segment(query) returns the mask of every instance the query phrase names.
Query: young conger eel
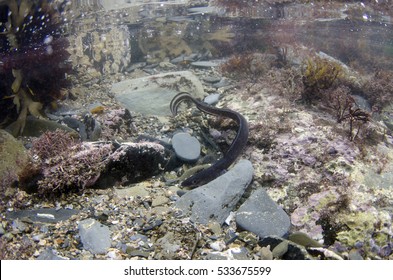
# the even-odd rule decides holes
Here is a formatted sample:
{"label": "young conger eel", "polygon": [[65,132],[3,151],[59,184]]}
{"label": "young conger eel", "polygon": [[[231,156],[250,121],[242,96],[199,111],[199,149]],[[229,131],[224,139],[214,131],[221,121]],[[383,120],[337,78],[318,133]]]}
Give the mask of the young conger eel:
{"label": "young conger eel", "polygon": [[223,173],[237,158],[241,153],[247,143],[249,131],[246,119],[239,113],[226,108],[216,108],[196,99],[187,92],[181,92],[173,98],[170,104],[170,109],[173,115],[176,116],[179,105],[184,101],[190,101],[194,103],[199,110],[208,114],[230,118],[234,120],[238,125],[239,127],[235,138],[224,156],[210,167],[199,172],[188,178],[181,183],[182,186],[189,187],[195,187],[200,186],[209,182],[223,174]]}

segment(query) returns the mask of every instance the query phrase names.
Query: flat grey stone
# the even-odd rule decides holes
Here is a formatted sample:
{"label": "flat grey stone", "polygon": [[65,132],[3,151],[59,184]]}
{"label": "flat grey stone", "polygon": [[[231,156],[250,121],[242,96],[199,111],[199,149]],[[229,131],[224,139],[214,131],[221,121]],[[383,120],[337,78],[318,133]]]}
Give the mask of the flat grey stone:
{"label": "flat grey stone", "polygon": [[65,258],[58,255],[52,250],[52,249],[48,248],[46,249],[40,253],[40,254],[37,258],[37,260],[68,260],[68,258]]}
{"label": "flat grey stone", "polygon": [[195,61],[197,62],[192,62],[191,64],[192,66],[204,68],[215,67],[219,65],[217,62],[209,61]]}
{"label": "flat grey stone", "polygon": [[111,91],[115,96],[115,97],[124,107],[133,112],[138,112],[143,114],[161,116],[166,116],[171,114],[169,104],[173,97],[178,93],[182,91],[190,92],[195,98],[202,98],[204,94],[203,85],[196,76],[189,71],[177,71],[149,76],[135,79],[126,80],[113,84]]}
{"label": "flat grey stone", "polygon": [[7,219],[12,220],[25,218],[35,223],[55,223],[69,219],[73,215],[77,214],[79,210],[71,209],[61,209],[47,208],[43,208],[44,209],[21,210],[11,212],[7,212],[6,215]]}
{"label": "flat grey stone", "polygon": [[80,236],[84,249],[88,250],[93,254],[105,254],[111,245],[110,229],[107,226],[103,225],[95,220],[90,218],[79,222],[78,228]]}
{"label": "flat grey stone", "polygon": [[242,196],[249,183],[251,182],[254,170],[250,161],[246,160],[240,160],[234,167],[224,174],[207,184],[192,190],[181,196],[176,203],[176,207],[182,211],[186,215],[194,222],[198,222],[204,224],[208,224],[212,219],[222,224],[228,216]]}
{"label": "flat grey stone", "polygon": [[217,88],[229,86],[231,83],[228,79],[224,78],[222,79],[218,82],[213,84],[213,87]]}
{"label": "flat grey stone", "polygon": [[196,162],[200,156],[201,146],[198,140],[194,137],[187,133],[185,133],[181,132],[174,135],[171,141],[172,145],[177,157],[181,160],[187,162]]}
{"label": "flat grey stone", "polygon": [[203,80],[204,81],[208,83],[216,83],[218,82],[223,78],[219,76],[206,76],[208,77],[204,77]]}
{"label": "flat grey stone", "polygon": [[288,231],[290,227],[290,218],[280,206],[272,200],[264,189],[260,188],[253,192],[249,198],[239,208],[236,214],[236,223],[242,228],[256,234],[261,237],[270,236],[268,235],[284,236]]}
{"label": "flat grey stone", "polygon": [[22,232],[26,231],[27,227],[27,225],[23,222],[18,219],[17,219],[12,222],[12,226],[13,230],[18,232]]}

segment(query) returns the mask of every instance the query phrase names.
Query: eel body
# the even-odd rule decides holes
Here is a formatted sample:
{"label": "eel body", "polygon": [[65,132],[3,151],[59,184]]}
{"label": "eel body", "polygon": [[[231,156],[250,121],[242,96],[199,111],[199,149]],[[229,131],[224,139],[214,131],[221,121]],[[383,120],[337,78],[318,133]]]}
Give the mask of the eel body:
{"label": "eel body", "polygon": [[230,118],[234,120],[238,125],[238,130],[235,138],[224,156],[208,168],[201,171],[184,180],[180,185],[187,187],[195,187],[200,186],[209,182],[223,174],[228,167],[234,162],[241,153],[247,143],[249,131],[248,124],[245,118],[238,112],[225,108],[216,108],[196,99],[186,92],[181,92],[173,98],[170,104],[170,108],[173,115],[176,115],[180,103],[187,101],[193,102],[199,110],[208,114]]}

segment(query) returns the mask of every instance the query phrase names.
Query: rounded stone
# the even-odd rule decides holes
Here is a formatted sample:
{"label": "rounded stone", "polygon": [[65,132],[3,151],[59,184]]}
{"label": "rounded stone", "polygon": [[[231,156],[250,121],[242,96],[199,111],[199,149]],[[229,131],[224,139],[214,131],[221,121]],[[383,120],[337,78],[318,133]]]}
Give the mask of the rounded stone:
{"label": "rounded stone", "polygon": [[201,146],[198,140],[194,137],[187,133],[185,133],[181,132],[174,135],[172,139],[172,145],[177,157],[181,160],[187,162],[196,162],[198,159],[200,155],[201,150]]}
{"label": "rounded stone", "polygon": [[214,104],[218,103],[220,96],[220,94],[218,93],[214,93],[216,94],[211,94],[207,96],[204,98],[204,102],[210,105],[214,105]]}

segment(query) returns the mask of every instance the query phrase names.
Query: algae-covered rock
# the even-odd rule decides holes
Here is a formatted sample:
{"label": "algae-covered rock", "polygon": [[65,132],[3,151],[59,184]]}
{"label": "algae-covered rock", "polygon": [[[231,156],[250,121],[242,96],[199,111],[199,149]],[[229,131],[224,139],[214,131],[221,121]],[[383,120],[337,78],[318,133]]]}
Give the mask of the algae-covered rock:
{"label": "algae-covered rock", "polygon": [[[342,231],[337,234],[337,240],[344,244],[350,246],[354,246],[358,242],[364,243],[371,239],[374,235],[375,229],[375,224],[383,220],[383,217],[379,215],[373,211],[368,211],[364,212],[357,212],[339,216],[338,219],[348,227],[348,230]],[[382,238],[377,239],[381,245],[386,244],[387,239]]]}
{"label": "algae-covered rock", "polygon": [[17,140],[10,134],[4,130],[0,130],[0,177],[1,179],[0,184],[1,188],[7,187],[6,184],[12,183],[12,179],[17,179],[17,174],[21,169],[22,166],[27,162],[28,158],[27,152],[25,148],[22,143]]}

